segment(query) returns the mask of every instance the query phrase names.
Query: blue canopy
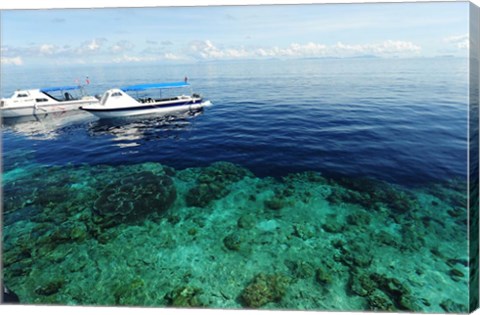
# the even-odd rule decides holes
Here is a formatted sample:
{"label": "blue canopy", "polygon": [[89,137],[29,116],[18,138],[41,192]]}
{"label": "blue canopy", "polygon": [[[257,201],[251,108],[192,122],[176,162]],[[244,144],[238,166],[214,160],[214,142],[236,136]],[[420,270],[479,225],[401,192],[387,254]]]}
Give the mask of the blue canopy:
{"label": "blue canopy", "polygon": [[43,88],[39,90],[42,92],[49,92],[62,91],[78,89],[81,87],[79,86],[64,86],[60,87],[55,87]]}
{"label": "blue canopy", "polygon": [[129,86],[121,88],[124,92],[131,91],[141,91],[151,89],[159,89],[174,88],[190,86],[188,85],[190,84],[183,81],[180,82],[174,82],[162,83],[144,84]]}

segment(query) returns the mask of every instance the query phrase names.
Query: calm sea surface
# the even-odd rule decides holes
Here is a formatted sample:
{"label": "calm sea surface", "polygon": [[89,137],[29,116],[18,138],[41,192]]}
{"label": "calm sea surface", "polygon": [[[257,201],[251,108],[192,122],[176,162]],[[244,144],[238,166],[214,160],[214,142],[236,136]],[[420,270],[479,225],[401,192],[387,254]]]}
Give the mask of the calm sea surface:
{"label": "calm sea surface", "polygon": [[205,166],[217,161],[228,161],[247,167],[259,176],[280,176],[292,172],[310,170],[350,176],[370,176],[401,184],[413,184],[460,177],[465,179],[467,168],[468,66],[466,59],[437,58],[433,59],[354,59],[222,62],[187,65],[136,65],[55,67],[32,69],[21,67],[2,69],[2,96],[8,96],[16,89],[75,84],[75,79],[83,80],[88,75],[91,82],[87,89],[90,94],[98,94],[109,88],[134,84],[181,80],[187,75],[195,91],[202,94],[214,104],[198,116],[181,119],[138,118],[125,121],[101,121],[88,114],[48,117],[40,122],[20,123],[4,122],[2,130],[4,170],[14,170],[22,152],[29,152],[27,162],[49,165],[80,164],[131,164],[152,161],[178,168]]}

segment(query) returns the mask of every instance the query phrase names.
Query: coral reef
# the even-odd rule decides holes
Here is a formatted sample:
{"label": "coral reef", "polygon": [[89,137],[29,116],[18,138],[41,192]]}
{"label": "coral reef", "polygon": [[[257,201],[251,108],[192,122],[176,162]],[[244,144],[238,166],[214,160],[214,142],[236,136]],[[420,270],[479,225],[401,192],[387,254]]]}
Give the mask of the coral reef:
{"label": "coral reef", "polygon": [[189,307],[203,307],[205,306],[200,297],[202,290],[198,288],[189,286],[181,286],[168,293],[165,297],[168,306],[178,307],[182,308]]}
{"label": "coral reef", "polygon": [[165,175],[158,176],[151,172],[144,171],[125,178],[120,179],[106,186],[100,193],[98,198],[94,203],[94,221],[104,226],[111,226],[126,222],[131,222],[143,218],[150,213],[166,211],[173,203],[176,197],[176,189],[171,178]]}
{"label": "coral reef", "polygon": [[115,299],[115,305],[128,305],[132,306],[135,305],[142,304],[142,293],[141,291],[145,284],[143,280],[139,278],[136,278],[131,280],[127,279],[124,280],[115,285],[114,284],[113,295]]}
{"label": "coral reef", "polygon": [[378,289],[384,292],[388,296],[390,297],[392,301],[396,308],[400,310],[413,311],[418,310],[418,304],[417,306],[415,300],[412,296],[410,290],[397,279],[395,278],[389,278],[385,276],[380,274],[375,273],[370,275],[370,277],[376,284]]}
{"label": "coral reef", "polygon": [[318,267],[316,271],[316,281],[321,284],[323,285],[327,285],[332,283],[332,279],[331,275],[328,270],[327,270],[323,267]]}
{"label": "coral reef", "polygon": [[442,301],[440,305],[445,312],[452,313],[466,313],[468,310],[466,306],[456,302],[450,299],[445,299],[447,300]]}
{"label": "coral reef", "polygon": [[460,191],[462,184],[449,184],[409,189],[374,180],[326,178],[315,172],[293,173],[280,178],[259,178],[240,166],[221,162],[206,167],[178,170],[156,163],[113,166],[59,166],[13,170],[4,177],[3,253],[4,281],[19,297],[23,304],[118,305],[187,307],[347,310],[446,312],[466,312],[469,269],[465,200]]}
{"label": "coral reef", "polygon": [[272,210],[279,210],[284,207],[284,203],[282,199],[277,196],[274,197],[265,201],[264,203],[266,208]]}
{"label": "coral reef", "polygon": [[332,233],[339,233],[343,231],[345,227],[342,223],[338,221],[336,216],[334,215],[328,215],[326,219],[325,220],[324,224],[322,224],[322,228],[327,232]]}
{"label": "coral reef", "polygon": [[258,274],[244,290],[241,295],[242,304],[249,308],[259,308],[270,302],[279,302],[285,294],[290,283],[291,279],[286,276],[279,274]]}
{"label": "coral reef", "polygon": [[379,292],[377,291],[376,293],[368,296],[367,299],[368,305],[368,309],[374,311],[384,311],[382,312],[388,311],[390,312],[395,310],[393,303],[390,300],[383,292]]}
{"label": "coral reef", "polygon": [[236,233],[234,233],[227,235],[223,240],[223,242],[226,248],[230,250],[237,251],[239,250],[241,245],[242,241],[241,237]]}
{"label": "coral reef", "polygon": [[333,203],[345,202],[360,205],[367,209],[374,209],[378,210],[382,204],[390,208],[396,215],[408,213],[417,210],[419,206],[411,193],[399,190],[392,186],[376,180],[364,178],[348,178],[344,177],[339,179],[331,194],[327,199],[329,201]]}
{"label": "coral reef", "polygon": [[310,239],[316,235],[316,230],[314,226],[310,224],[306,223],[307,224],[294,224],[293,226],[294,230],[294,234],[304,240]]}
{"label": "coral reef", "polygon": [[237,222],[238,227],[245,229],[249,229],[253,228],[256,224],[256,220],[258,220],[251,214],[243,214],[245,215],[241,215],[237,221]]}
{"label": "coral reef", "polygon": [[49,296],[59,292],[64,283],[64,280],[55,280],[46,284],[35,289],[35,293],[36,293],[40,295]]}
{"label": "coral reef", "polygon": [[245,177],[252,177],[253,175],[251,172],[234,164],[226,162],[218,162],[201,170],[201,171],[197,179],[197,185],[189,191],[186,197],[187,206],[204,207],[214,200],[224,197],[229,193],[229,185],[240,180]]}
{"label": "coral reef", "polygon": [[285,265],[290,269],[292,273],[295,278],[304,279],[312,277],[315,273],[315,268],[311,263],[304,261],[298,261],[298,262],[286,260]]}

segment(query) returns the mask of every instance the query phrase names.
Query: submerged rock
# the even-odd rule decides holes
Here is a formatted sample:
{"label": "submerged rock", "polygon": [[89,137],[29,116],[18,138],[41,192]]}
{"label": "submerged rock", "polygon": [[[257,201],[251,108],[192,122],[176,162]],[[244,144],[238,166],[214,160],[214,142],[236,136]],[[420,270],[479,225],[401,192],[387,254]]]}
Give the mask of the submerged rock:
{"label": "submerged rock", "polygon": [[360,296],[367,297],[368,308],[372,310],[387,311],[401,310],[408,311],[420,311],[416,298],[411,294],[410,290],[397,279],[387,277],[384,275],[376,273],[369,274],[360,272],[351,275],[349,282],[349,287],[352,293]]}
{"label": "submerged rock", "polygon": [[450,270],[450,274],[451,276],[460,277],[464,277],[463,271],[462,273],[460,270],[454,268]]}
{"label": "submerged rock", "polygon": [[70,199],[71,194],[71,190],[66,186],[61,186],[57,183],[52,183],[52,185],[47,184],[39,191],[37,193],[33,202],[37,205],[39,205],[43,207],[51,205],[55,205]]}
{"label": "submerged rock", "polygon": [[323,267],[319,267],[316,271],[316,281],[321,284],[323,285],[327,285],[332,283],[332,280],[331,273]]}
{"label": "submerged rock", "polygon": [[460,207],[455,207],[455,208],[447,210],[448,215],[452,217],[452,218],[465,217],[466,217],[468,212],[467,212],[466,208]]}
{"label": "submerged rock", "polygon": [[168,293],[165,297],[166,302],[167,300],[167,305],[177,307],[198,307],[207,306],[201,301],[200,296],[202,290],[198,288],[189,286],[181,286]]}
{"label": "submerged rock", "polygon": [[315,236],[316,232],[316,230],[314,226],[310,224],[306,223],[304,224],[294,224],[293,227],[294,231],[294,235],[299,237],[304,240],[310,239],[311,238]]}
{"label": "submerged rock", "polygon": [[401,249],[406,250],[421,250],[425,245],[425,233],[419,228],[414,225],[404,225],[401,229],[402,240]]}
{"label": "submerged rock", "polygon": [[401,283],[398,279],[386,277],[387,276],[380,274],[374,273],[369,277],[377,284],[377,288],[382,291],[389,296],[396,308],[400,310],[413,311],[418,311],[419,308],[409,289]]}
{"label": "submerged rock", "polygon": [[349,286],[351,291],[357,295],[362,296],[366,296],[370,295],[374,292],[377,287],[377,286],[376,282],[372,280],[368,274],[363,273],[359,273],[357,274],[355,273],[351,275],[349,282]]}
{"label": "submerged rock", "polygon": [[467,305],[465,305],[455,302],[454,301],[450,299],[446,299],[440,303],[440,305],[442,308],[444,310],[449,313],[467,313],[468,311]]}
{"label": "submerged rock", "polygon": [[[32,204],[35,197],[35,186],[33,182],[28,180],[19,180],[16,182],[8,183],[4,183],[2,194],[3,206],[3,213],[5,217],[4,224],[9,225],[14,222],[18,219],[22,218],[23,214],[14,215],[19,211],[22,212],[29,212],[36,209],[29,205]],[[26,213],[27,217],[31,217],[31,214],[27,214]],[[39,212],[40,210],[36,211]]]}
{"label": "submerged rock", "polygon": [[382,230],[375,234],[374,239],[375,237],[376,241],[380,243],[388,246],[397,247],[399,246],[399,240],[393,235],[386,231],[384,231]]}
{"label": "submerged rock", "polygon": [[297,261],[299,262],[287,260],[286,259],[285,264],[291,271],[294,277],[302,279],[305,279],[311,277],[315,274],[315,270],[314,266],[310,263],[305,261]]}
{"label": "submerged rock", "polygon": [[376,291],[375,294],[369,295],[367,298],[368,305],[368,309],[372,310],[373,311],[390,311],[390,312],[395,310],[394,306],[390,299],[382,292],[380,291]]}
{"label": "submerged rock", "polygon": [[36,293],[40,295],[47,296],[52,295],[56,293],[61,289],[64,284],[64,280],[55,280],[46,284],[35,289],[35,293]]}
{"label": "submerged rock", "polygon": [[223,240],[223,242],[226,248],[230,250],[237,251],[239,250],[241,245],[242,241],[241,237],[236,233],[234,233],[227,235]]}
{"label": "submerged rock", "polygon": [[165,175],[155,175],[153,172],[143,171],[128,177],[117,180],[105,187],[100,193],[99,197],[94,203],[94,221],[103,226],[111,226],[127,222],[134,222],[152,213],[164,212],[172,205],[176,198],[176,189],[172,179]]}
{"label": "submerged rock", "polygon": [[368,226],[370,224],[371,220],[371,218],[369,214],[363,211],[359,211],[349,215],[346,218],[347,223],[351,225],[366,226]]}
{"label": "submerged rock", "polygon": [[289,277],[279,274],[265,275],[267,274],[258,274],[253,280],[244,290],[241,295],[241,300],[243,305],[250,308],[258,308],[270,302],[279,302],[285,294],[291,280]]}
{"label": "submerged rock", "polygon": [[223,197],[227,194],[225,188],[221,187],[214,184],[209,185],[207,184],[200,184],[189,191],[186,197],[186,202],[188,206],[203,207],[207,206],[210,202],[216,199]]}
{"label": "submerged rock", "polygon": [[284,207],[284,203],[282,199],[276,196],[272,197],[272,198],[265,201],[264,204],[267,209],[274,210],[279,210]]}
{"label": "submerged rock", "polygon": [[345,226],[339,222],[337,220],[336,216],[328,215],[324,223],[323,222],[322,227],[326,232],[333,233],[338,233],[342,232],[345,228]]}
{"label": "submerged rock", "polygon": [[237,222],[238,227],[245,229],[249,229],[253,228],[256,224],[257,219],[256,218],[254,215],[250,214],[245,214],[241,216],[240,217]]}
{"label": "submerged rock", "polygon": [[135,278],[130,280],[124,279],[120,282],[115,284],[112,291],[113,295],[115,299],[115,303],[119,305],[142,305],[144,298],[144,294],[142,294],[142,290],[144,287],[144,281],[140,278]]}
{"label": "submerged rock", "polygon": [[31,220],[35,220],[35,218],[43,212],[42,208],[37,206],[32,205],[28,205],[21,208],[20,208],[15,211],[5,212],[3,218],[3,222],[5,226],[7,226],[19,221],[24,220],[27,218]]}
{"label": "submerged rock", "polygon": [[17,246],[15,246],[8,250],[4,249],[2,255],[2,262],[4,267],[9,267],[9,266],[19,262],[24,263],[28,260],[31,264],[32,252],[34,251],[34,247],[33,246],[29,246],[25,244],[20,244]]}
{"label": "submerged rock", "polygon": [[245,177],[253,177],[253,174],[248,170],[228,162],[217,162],[201,170],[201,172],[197,179],[198,185],[189,190],[186,196],[186,202],[188,206],[204,207],[214,200],[222,198],[226,196],[230,192],[229,185],[242,179]]}
{"label": "submerged rock", "polygon": [[463,272],[455,268],[452,268],[449,272],[449,274],[452,279],[452,280],[457,281],[457,282],[461,280],[464,276]]}
{"label": "submerged rock", "polygon": [[367,178],[339,178],[338,183],[334,182],[333,184],[338,186],[332,189],[332,194],[326,199],[333,203],[345,202],[360,205],[368,209],[379,209],[380,204],[383,204],[390,208],[395,214],[402,214],[413,211],[419,208],[418,202],[417,201],[412,194],[403,191],[398,188],[384,182]]}
{"label": "submerged rock", "polygon": [[283,177],[282,180],[283,181],[287,183],[292,182],[304,182],[317,183],[324,184],[328,181],[323,177],[322,177],[321,173],[313,171],[303,171],[305,172],[295,173],[291,173]]}

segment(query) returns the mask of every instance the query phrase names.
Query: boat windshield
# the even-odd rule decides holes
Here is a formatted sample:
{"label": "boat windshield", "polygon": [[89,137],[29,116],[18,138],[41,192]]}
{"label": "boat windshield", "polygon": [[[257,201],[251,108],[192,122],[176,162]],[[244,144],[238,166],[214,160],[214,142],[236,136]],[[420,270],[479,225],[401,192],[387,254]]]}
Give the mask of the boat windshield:
{"label": "boat windshield", "polygon": [[122,92],[118,91],[115,91],[105,92],[101,99],[100,98],[100,103],[101,105],[105,105],[108,99],[111,98],[116,98],[121,97],[123,96]]}
{"label": "boat windshield", "polygon": [[46,88],[40,89],[41,92],[45,94],[58,101],[70,101],[77,100],[82,98],[83,94],[82,88],[78,86],[65,86],[63,87],[58,87]]}
{"label": "boat windshield", "polygon": [[105,105],[108,98],[110,94],[111,93],[108,92],[104,93],[104,94],[101,99],[100,102],[101,105]]}

